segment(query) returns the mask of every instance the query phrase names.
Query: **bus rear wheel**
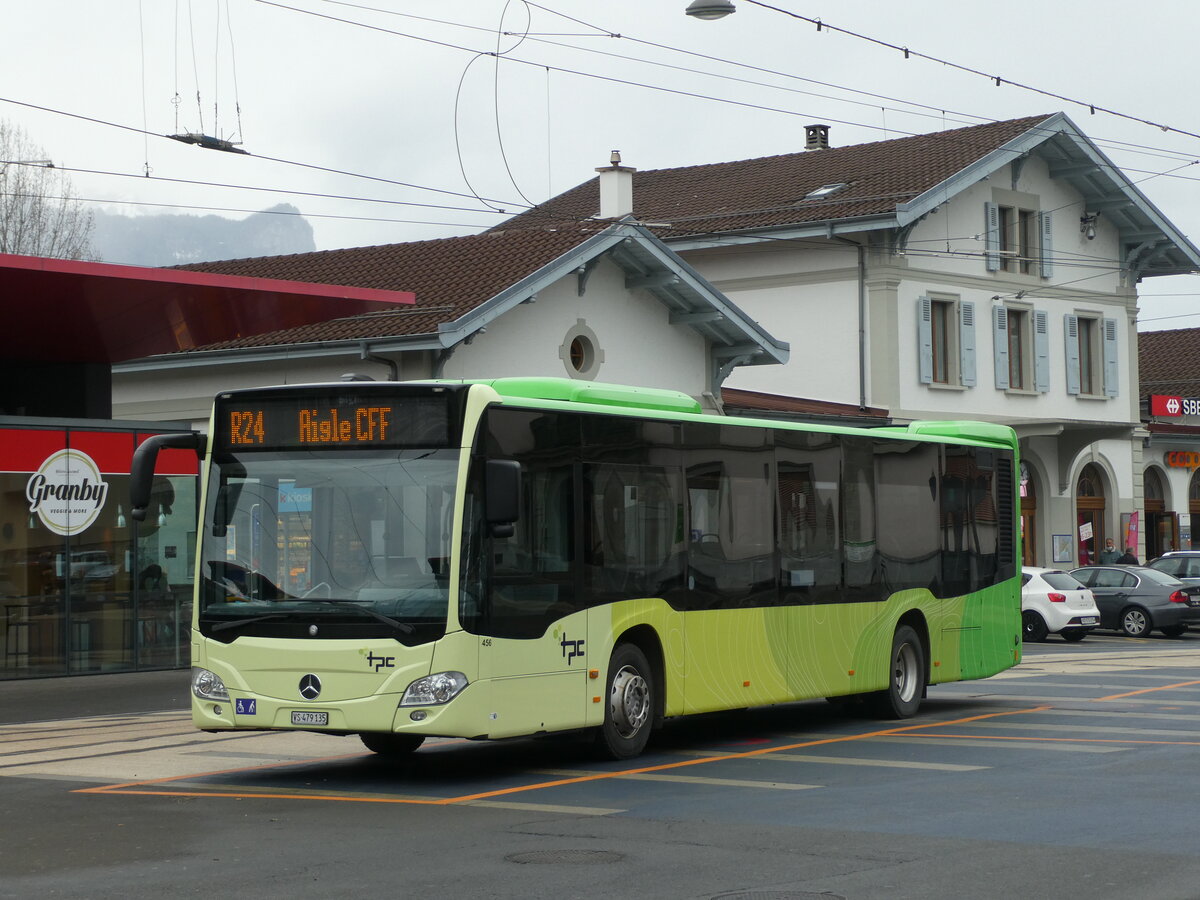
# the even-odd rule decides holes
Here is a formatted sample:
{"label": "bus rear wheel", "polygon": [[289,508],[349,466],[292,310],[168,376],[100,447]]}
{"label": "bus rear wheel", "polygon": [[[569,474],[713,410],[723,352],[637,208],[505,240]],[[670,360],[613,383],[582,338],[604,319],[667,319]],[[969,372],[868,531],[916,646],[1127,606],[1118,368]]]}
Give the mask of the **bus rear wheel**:
{"label": "bus rear wheel", "polygon": [[635,644],[623,643],[615,648],[609,664],[604,721],[597,736],[597,748],[605,756],[612,759],[627,759],[640,755],[648,740],[653,724],[657,698],[652,670],[644,653]]}
{"label": "bus rear wheel", "polygon": [[424,737],[415,735],[370,732],[360,734],[360,738],[367,749],[382,756],[392,758],[407,756],[417,749],[424,742]]}
{"label": "bus rear wheel", "polygon": [[895,719],[912,717],[917,712],[924,694],[926,682],[925,656],[923,646],[915,630],[911,626],[903,625],[898,627],[894,635],[889,660],[889,680],[888,687],[872,696],[874,711],[878,717]]}

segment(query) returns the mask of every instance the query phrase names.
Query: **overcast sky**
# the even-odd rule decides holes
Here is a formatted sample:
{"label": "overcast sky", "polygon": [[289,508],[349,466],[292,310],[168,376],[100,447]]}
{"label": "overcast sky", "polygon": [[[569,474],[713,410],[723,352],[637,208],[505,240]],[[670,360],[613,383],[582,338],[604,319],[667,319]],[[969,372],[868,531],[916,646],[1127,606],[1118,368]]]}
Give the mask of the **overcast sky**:
{"label": "overcast sky", "polygon": [[[832,144],[840,146],[1034,114],[1066,112],[1194,244],[1200,236],[1200,139],[968,74],[738,0],[738,13],[715,23],[685,18],[686,0],[438,0],[105,0],[43,0],[5,4],[5,49],[0,62],[0,116],[16,123],[60,166],[100,173],[72,172],[76,195],[125,213],[221,211],[232,218],[288,200],[309,217],[320,249],[469,234],[593,176],[618,148],[625,164],[644,170],[793,152],[802,149],[805,123],[830,122]],[[1185,132],[1200,133],[1195,96],[1195,42],[1200,6],[1184,0],[971,3],[960,0],[915,0],[906,4],[819,0],[776,0],[775,6],[895,45]],[[1146,329],[1200,326],[1200,275],[1144,280],[1141,320]],[[160,136],[198,131],[240,143],[250,156],[202,150]],[[182,184],[179,180],[220,183],[231,187]]]}

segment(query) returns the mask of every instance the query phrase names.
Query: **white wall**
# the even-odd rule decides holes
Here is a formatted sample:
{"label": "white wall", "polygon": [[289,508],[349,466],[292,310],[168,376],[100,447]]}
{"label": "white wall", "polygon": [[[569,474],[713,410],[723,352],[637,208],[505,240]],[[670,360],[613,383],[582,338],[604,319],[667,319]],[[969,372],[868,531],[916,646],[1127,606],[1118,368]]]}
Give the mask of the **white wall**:
{"label": "white wall", "polygon": [[[572,371],[560,354],[565,335],[582,320],[593,333],[603,358],[592,380],[680,390],[698,398],[707,390],[707,342],[691,327],[670,325],[668,310],[646,291],[626,291],[623,271],[605,259],[592,272],[583,298],[577,295],[577,280],[572,273],[539,294],[536,302],[518,306],[488,325],[469,345],[460,345],[445,366],[443,378],[484,378],[526,375],[567,377]],[[221,391],[277,384],[338,381],[347,372],[364,373],[382,381],[389,376],[385,365],[359,359],[355,350],[342,357],[308,359],[291,357],[282,346],[271,361],[235,364],[182,365],[113,375],[113,416],[117,419],[191,421],[194,427],[206,429],[214,396]],[[426,350],[397,355],[401,381],[431,377],[431,355]]]}

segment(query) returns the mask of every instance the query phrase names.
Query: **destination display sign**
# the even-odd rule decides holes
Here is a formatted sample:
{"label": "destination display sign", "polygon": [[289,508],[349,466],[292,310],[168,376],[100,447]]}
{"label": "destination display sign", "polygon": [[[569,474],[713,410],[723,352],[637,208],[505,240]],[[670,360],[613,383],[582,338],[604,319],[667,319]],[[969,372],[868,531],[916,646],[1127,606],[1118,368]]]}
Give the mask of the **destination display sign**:
{"label": "destination display sign", "polygon": [[219,397],[216,406],[216,449],[234,452],[252,450],[345,449],[454,446],[460,432],[454,392],[425,389],[420,393],[346,389],[315,392],[282,391],[240,392]]}

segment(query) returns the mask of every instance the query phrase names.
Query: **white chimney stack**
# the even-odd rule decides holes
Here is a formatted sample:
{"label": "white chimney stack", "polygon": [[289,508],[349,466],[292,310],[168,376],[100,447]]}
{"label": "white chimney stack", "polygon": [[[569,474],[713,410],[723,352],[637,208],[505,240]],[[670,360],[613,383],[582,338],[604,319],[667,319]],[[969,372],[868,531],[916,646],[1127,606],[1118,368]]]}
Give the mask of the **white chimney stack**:
{"label": "white chimney stack", "polygon": [[619,219],[633,213],[633,175],[637,169],[620,165],[621,159],[619,150],[613,150],[610,157],[610,166],[595,169],[599,174],[600,211],[598,218],[605,219]]}

